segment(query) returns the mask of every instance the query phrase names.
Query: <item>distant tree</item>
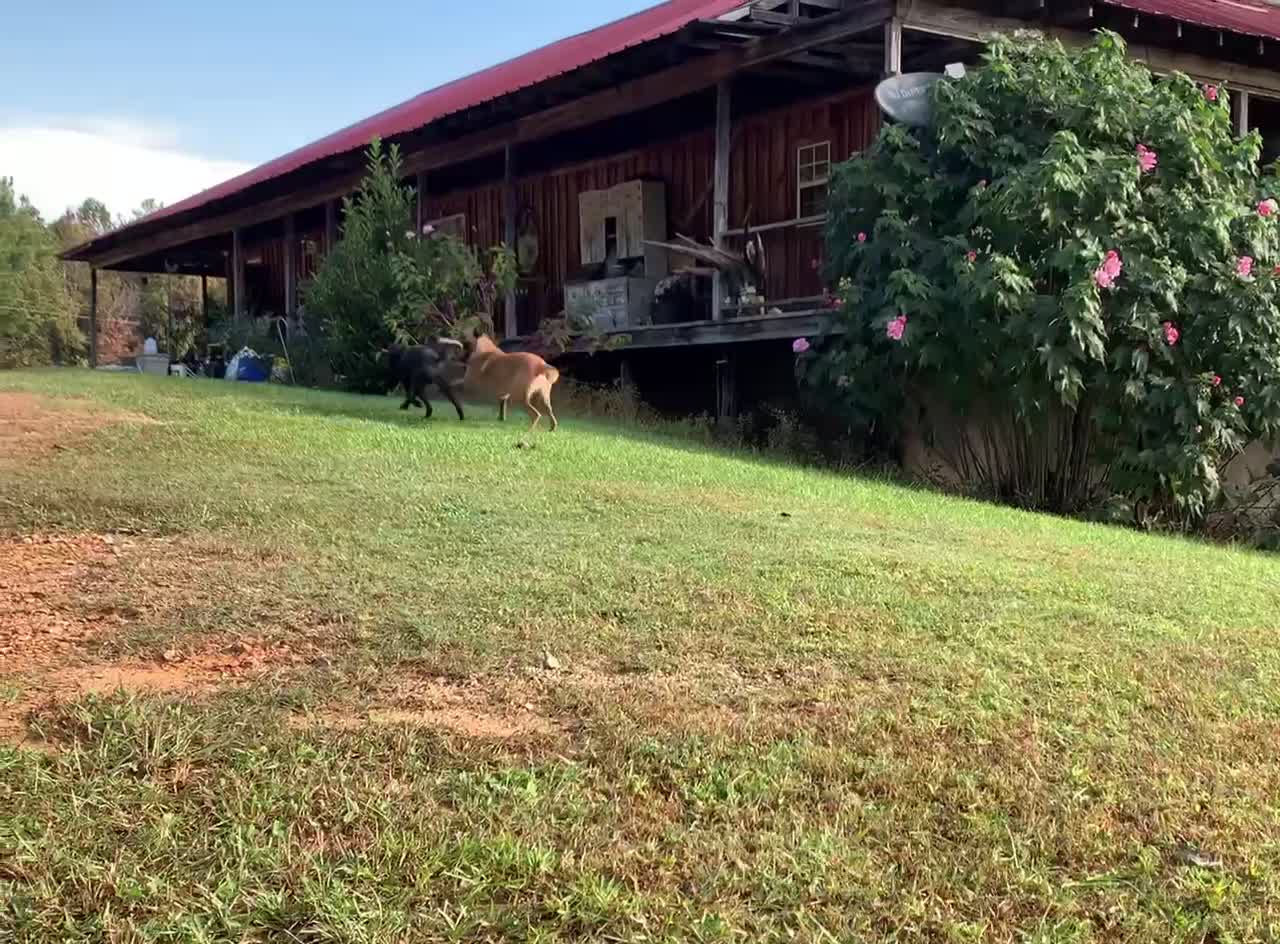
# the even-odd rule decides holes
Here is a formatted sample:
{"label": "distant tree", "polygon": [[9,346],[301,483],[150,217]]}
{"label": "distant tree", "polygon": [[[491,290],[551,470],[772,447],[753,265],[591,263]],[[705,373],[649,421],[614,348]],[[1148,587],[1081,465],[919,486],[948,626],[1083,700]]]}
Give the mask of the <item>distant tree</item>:
{"label": "distant tree", "polygon": [[76,325],[77,301],[65,282],[57,256],[58,242],[55,232],[45,225],[28,199],[16,193],[12,178],[0,178],[0,367],[13,367],[77,361],[84,355],[85,339]]}

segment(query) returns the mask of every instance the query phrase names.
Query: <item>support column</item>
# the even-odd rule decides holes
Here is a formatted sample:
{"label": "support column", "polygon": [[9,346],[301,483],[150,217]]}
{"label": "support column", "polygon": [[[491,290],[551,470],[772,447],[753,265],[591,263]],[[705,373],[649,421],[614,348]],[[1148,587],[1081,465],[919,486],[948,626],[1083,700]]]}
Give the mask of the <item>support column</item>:
{"label": "support column", "polygon": [[902,35],[903,29],[901,17],[894,16],[884,25],[885,53],[885,75],[889,76],[901,74],[902,70]]}
{"label": "support column", "polygon": [[719,424],[724,425],[733,421],[737,414],[734,363],[732,355],[726,349],[718,358],[715,365],[716,401],[716,419]]}
{"label": "support column", "polygon": [[174,314],[172,290],[175,276],[171,274],[165,274],[167,324],[166,329],[166,343],[165,352],[168,356],[171,363],[178,361],[177,352],[174,343]]}
{"label": "support column", "polygon": [[426,172],[418,172],[416,179],[416,236],[421,237],[426,221],[426,199],[427,177]]}
{"label": "support column", "polygon": [[325,252],[326,256],[331,253],[337,241],[337,201],[328,199],[325,203]]}
{"label": "support column", "polygon": [[284,269],[285,317],[292,317],[296,310],[297,304],[297,242],[294,213],[290,213],[285,216],[284,223]]}
{"label": "support column", "polygon": [[232,261],[233,285],[233,313],[236,318],[243,317],[245,310],[246,293],[244,256],[242,242],[241,230],[237,228],[233,232]]}
{"label": "support column", "polygon": [[[508,143],[505,148],[505,164],[503,194],[504,244],[512,253],[516,252],[517,204],[514,176],[516,172],[514,146]],[[504,337],[513,338],[518,335],[517,298],[514,287],[507,292],[505,303],[505,314]]]}
{"label": "support column", "polygon": [[201,278],[201,316],[205,323],[206,331],[208,326],[208,314],[209,310],[208,293],[208,276],[202,273]]}
{"label": "support column", "polygon": [[1241,90],[1237,92],[1236,127],[1237,135],[1241,137],[1247,135],[1250,129],[1249,117],[1250,103],[1250,95],[1248,91]]}
{"label": "support column", "polygon": [[98,364],[98,339],[97,318],[98,296],[98,269],[91,265],[90,274],[89,325],[89,362],[91,368],[96,368]]}
{"label": "support column", "polygon": [[[731,137],[731,85],[729,80],[721,80],[717,86],[713,187],[713,245],[717,248],[723,248],[724,234],[728,228]],[[724,315],[724,281],[718,270],[713,277],[712,320],[721,320]]]}

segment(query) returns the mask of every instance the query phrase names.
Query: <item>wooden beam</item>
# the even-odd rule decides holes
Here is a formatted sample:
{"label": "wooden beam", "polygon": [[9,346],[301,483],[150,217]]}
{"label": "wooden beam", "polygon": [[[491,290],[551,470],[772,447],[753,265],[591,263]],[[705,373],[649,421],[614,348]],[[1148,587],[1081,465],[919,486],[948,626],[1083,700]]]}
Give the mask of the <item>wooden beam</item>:
{"label": "wooden beam", "polygon": [[[665,325],[635,327],[613,334],[628,339],[620,352],[659,348],[716,345],[775,340],[793,341],[797,337],[813,338],[844,333],[845,329],[841,319],[828,309],[797,312],[778,315],[750,316],[717,322],[706,320]],[[537,345],[536,337],[531,336],[505,339],[501,345],[504,350],[527,350]],[[572,350],[576,353],[588,353],[591,349],[586,342],[579,342]]]}
{"label": "wooden beam", "polygon": [[246,293],[245,278],[245,263],[242,242],[241,230],[237,228],[233,232],[232,257],[233,289],[233,315],[237,318],[243,317],[245,310]]}
{"label": "wooden beam", "polygon": [[[1089,33],[1058,27],[1045,27],[1017,19],[991,16],[929,0],[898,0],[897,10],[905,28],[913,31],[981,42],[994,33],[1011,33],[1018,30],[1037,29],[1068,44],[1080,45],[1093,41]],[[1156,73],[1181,72],[1200,80],[1229,85],[1236,89],[1273,96],[1280,94],[1280,74],[1273,70],[1232,63],[1196,55],[1132,43],[1128,46],[1130,57],[1144,62]]]}
{"label": "wooden beam", "polygon": [[[753,40],[739,47],[698,57],[601,91],[486,130],[429,145],[404,157],[403,167],[406,174],[429,171],[502,152],[506,146],[538,140],[665,103],[712,87],[736,74],[821,46],[837,44],[881,25],[890,16],[893,0],[870,0],[857,9],[804,20],[785,32]],[[98,252],[74,250],[65,257],[109,268],[133,258],[266,221],[350,194],[359,185],[364,169],[336,176],[321,184],[266,200],[242,209],[166,229],[131,240],[127,231],[121,233],[115,247]]]}
{"label": "wooden beam", "polygon": [[[723,248],[724,236],[729,224],[729,203],[731,139],[731,83],[727,79],[719,82],[717,88],[715,123],[715,143],[713,173],[713,243],[716,248]],[[712,319],[719,322],[723,317],[725,282],[718,270],[713,277]]]}
{"label": "wooden beam", "polygon": [[726,350],[717,359],[715,365],[716,405],[716,421],[723,426],[732,423],[737,415],[736,403],[735,358],[730,350]]}
{"label": "wooden beam", "polygon": [[338,240],[337,229],[337,200],[329,199],[324,202],[325,216],[325,254],[327,255],[332,251]]}
{"label": "wooden beam", "polygon": [[97,319],[98,297],[98,272],[97,267],[91,266],[90,271],[89,329],[89,362],[91,368],[96,368],[98,364],[98,340]]}
{"label": "wooden beam", "polygon": [[[508,144],[504,150],[503,216],[504,230],[504,245],[514,254],[517,250],[517,198],[514,176],[516,171],[514,145]],[[506,293],[504,337],[514,337],[518,335],[517,296],[514,286]]]}
{"label": "wooden beam", "polygon": [[165,277],[166,309],[167,319],[166,328],[165,351],[171,363],[178,361],[176,348],[174,342],[174,320],[173,293],[174,275],[168,273]]}
{"label": "wooden beam", "polygon": [[209,306],[208,295],[208,276],[203,273],[200,277],[201,281],[201,316],[207,333],[208,323]]}
{"label": "wooden beam", "polygon": [[903,22],[900,17],[894,16],[887,21],[884,26],[884,74],[888,76],[899,75],[902,71],[902,58]]}
{"label": "wooden beam", "polygon": [[426,171],[416,173],[416,235],[421,236],[426,222],[425,210],[426,204],[427,178]]}
{"label": "wooden beam", "polygon": [[285,317],[291,317],[296,310],[297,302],[297,255],[298,243],[295,226],[295,217],[294,213],[287,213],[284,219],[284,267]]}
{"label": "wooden beam", "polygon": [[1241,90],[1236,93],[1237,97],[1236,104],[1236,123],[1238,136],[1243,137],[1249,133],[1250,127],[1250,92]]}

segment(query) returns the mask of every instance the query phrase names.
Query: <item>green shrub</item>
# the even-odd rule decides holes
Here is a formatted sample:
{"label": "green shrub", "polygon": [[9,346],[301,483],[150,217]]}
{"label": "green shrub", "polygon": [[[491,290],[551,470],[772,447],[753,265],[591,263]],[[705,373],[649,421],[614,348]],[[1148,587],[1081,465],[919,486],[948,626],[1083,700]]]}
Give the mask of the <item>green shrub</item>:
{"label": "green shrub", "polygon": [[1280,196],[1275,176],[1259,176],[1259,136],[1234,138],[1226,95],[1179,75],[1159,80],[1126,56],[1122,38],[1103,31],[1089,47],[1071,50],[1031,33],[994,40],[980,69],[935,85],[933,126],[921,131],[887,125],[872,148],[835,170],[827,242],[828,276],[839,285],[846,336],[800,357],[798,368],[811,393],[846,412],[861,429],[900,434],[908,403],[946,403],[942,417],[979,484],[1013,500],[1055,510],[1075,510],[1095,497],[1099,486],[1199,517],[1219,494],[1219,470],[1252,439],[1273,439],[1280,428],[1280,217],[1263,201]]}
{"label": "green shrub", "polygon": [[393,342],[419,343],[431,335],[458,334],[479,326],[491,331],[494,301],[514,284],[515,268],[511,254],[505,249],[493,250],[487,271],[471,248],[460,240],[441,234],[421,234],[414,232],[415,197],[403,183],[399,151],[394,145],[385,151],[377,139],[369,147],[367,173],[357,194],[345,201],[342,238],[324,260],[312,281],[304,289],[306,309],[321,322],[331,368],[344,387],[357,392],[384,393],[385,387],[379,352]]}

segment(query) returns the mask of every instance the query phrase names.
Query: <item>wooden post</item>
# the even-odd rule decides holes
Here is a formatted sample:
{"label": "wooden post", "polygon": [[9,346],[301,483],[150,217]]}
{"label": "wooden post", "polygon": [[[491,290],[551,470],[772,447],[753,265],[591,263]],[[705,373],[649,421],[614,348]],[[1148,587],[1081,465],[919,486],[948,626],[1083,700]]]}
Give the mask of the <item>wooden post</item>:
{"label": "wooden post", "polygon": [[[503,194],[504,244],[513,253],[517,251],[516,243],[517,239],[517,205],[515,181],[515,160],[514,147],[509,143],[505,148],[505,165]],[[504,337],[513,338],[518,335],[517,298],[514,286],[506,295]]]}
{"label": "wooden post", "polygon": [[421,237],[426,221],[426,199],[427,177],[426,172],[419,172],[416,178],[416,236]]}
{"label": "wooden post", "polygon": [[1250,101],[1250,96],[1249,92],[1242,90],[1237,92],[1237,107],[1236,114],[1237,134],[1241,137],[1247,135],[1250,129],[1249,119]]}
{"label": "wooden post", "polygon": [[166,330],[166,345],[165,352],[168,356],[171,363],[177,362],[177,354],[174,342],[174,315],[172,291],[175,275],[167,274],[165,278],[167,323]]}
{"label": "wooden post", "polygon": [[297,242],[294,213],[287,213],[284,220],[284,290],[285,294],[284,305],[285,309],[284,315],[289,318],[295,313],[297,304]]}
{"label": "wooden post", "polygon": [[208,298],[208,278],[207,274],[201,274],[201,315],[207,331],[208,323],[208,311],[209,307]]}
{"label": "wooden post", "polygon": [[885,53],[885,74],[889,76],[901,74],[902,70],[902,40],[903,24],[901,18],[894,16],[884,25]]}
{"label": "wooden post", "polygon": [[243,317],[245,310],[246,293],[244,256],[242,242],[241,229],[233,229],[232,263],[233,281],[233,313],[236,318]]}
{"label": "wooden post", "polygon": [[91,266],[90,273],[89,326],[89,360],[91,368],[96,368],[98,364],[98,341],[97,318],[98,296],[98,271],[96,267]]}
{"label": "wooden post", "polygon": [[[728,228],[731,138],[731,86],[729,80],[722,80],[717,84],[713,192],[713,245],[717,248],[723,248],[724,234]],[[724,317],[724,282],[718,270],[713,279],[712,319],[718,321]]]}
{"label": "wooden post", "polygon": [[325,203],[325,256],[332,252],[337,240],[337,201],[328,199]]}
{"label": "wooden post", "polygon": [[734,369],[734,362],[731,354],[726,351],[717,359],[715,366],[716,398],[716,417],[719,424],[724,425],[732,421],[736,415],[736,395]]}

